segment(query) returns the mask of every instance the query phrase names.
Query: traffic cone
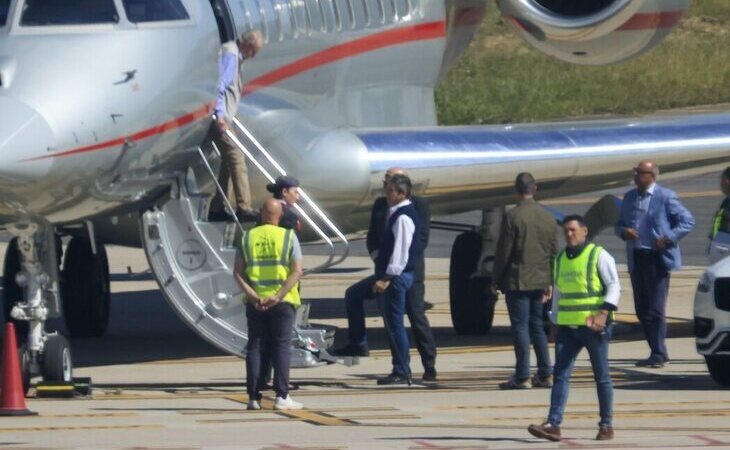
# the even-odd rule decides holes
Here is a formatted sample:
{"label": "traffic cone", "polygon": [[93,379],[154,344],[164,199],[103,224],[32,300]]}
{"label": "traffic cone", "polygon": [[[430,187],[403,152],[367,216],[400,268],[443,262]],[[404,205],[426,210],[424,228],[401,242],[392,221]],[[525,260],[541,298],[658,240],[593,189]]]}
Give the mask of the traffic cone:
{"label": "traffic cone", "polygon": [[0,384],[0,416],[16,416],[37,415],[37,413],[27,409],[25,403],[24,392],[21,374],[20,362],[17,349],[15,328],[13,323],[9,322],[6,325],[2,364],[2,368]]}

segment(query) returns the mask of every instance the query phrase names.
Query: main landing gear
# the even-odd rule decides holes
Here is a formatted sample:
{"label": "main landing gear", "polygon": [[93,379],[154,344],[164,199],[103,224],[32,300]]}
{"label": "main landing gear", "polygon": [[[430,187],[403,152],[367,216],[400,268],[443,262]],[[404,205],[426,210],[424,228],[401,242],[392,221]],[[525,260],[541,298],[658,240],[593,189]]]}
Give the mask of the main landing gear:
{"label": "main landing gear", "polygon": [[10,224],[6,229],[15,236],[10,242],[6,251],[3,276],[4,292],[4,303],[3,310],[6,320],[11,320],[18,325],[16,332],[18,338],[21,367],[25,391],[29,386],[29,381],[32,376],[41,375],[45,381],[72,382],[72,359],[70,347],[65,337],[55,332],[50,333],[45,330],[46,319],[60,316],[59,280],[57,255],[58,243],[52,226],[47,223],[29,222]]}
{"label": "main landing gear", "polygon": [[473,334],[487,334],[491,329],[494,317],[494,311],[497,297],[490,289],[492,283],[491,272],[495,249],[504,208],[483,210],[481,227],[466,229],[462,227],[452,226],[451,230],[462,230],[455,240],[452,249],[450,261],[449,284],[451,316],[455,332],[460,335]]}

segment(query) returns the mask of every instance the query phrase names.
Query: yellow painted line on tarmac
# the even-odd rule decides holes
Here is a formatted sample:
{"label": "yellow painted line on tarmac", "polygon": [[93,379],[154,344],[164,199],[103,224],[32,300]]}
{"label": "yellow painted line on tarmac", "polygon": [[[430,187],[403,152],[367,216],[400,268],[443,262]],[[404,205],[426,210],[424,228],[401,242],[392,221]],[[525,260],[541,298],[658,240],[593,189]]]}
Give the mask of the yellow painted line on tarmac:
{"label": "yellow painted line on tarmac", "polygon": [[[719,409],[679,409],[671,411],[645,410],[639,410],[623,411],[614,409],[614,419],[621,419],[652,418],[694,417],[721,417],[730,416],[730,411]],[[532,416],[488,417],[475,417],[468,420],[472,423],[485,423],[521,421],[539,421],[544,419],[544,415],[537,414]],[[565,419],[575,420],[596,418],[598,412],[597,409],[589,411],[571,411],[564,414]],[[548,407],[546,403],[543,407]],[[592,407],[596,408],[595,403]]]}
{"label": "yellow painted line on tarmac", "polygon": [[332,415],[320,411],[306,410],[300,410],[278,411],[278,414],[288,418],[303,421],[314,425],[323,426],[342,426],[351,425],[355,422],[347,419],[341,419]]}
{"label": "yellow painted line on tarmac", "polygon": [[[49,414],[43,413],[42,418],[48,418],[50,417],[55,418],[98,418],[121,417],[137,417],[139,414],[132,412],[121,412],[119,413],[89,413]],[[32,416],[40,418],[42,416]]]}
{"label": "yellow painted line on tarmac", "polygon": [[13,432],[37,432],[52,431],[56,432],[61,431],[98,430],[119,430],[142,429],[156,429],[165,428],[160,424],[139,424],[135,425],[132,424],[128,425],[106,425],[60,426],[40,426],[18,427],[0,427],[0,433]]}
{"label": "yellow painted line on tarmac", "polygon": [[[680,401],[676,402],[614,402],[614,407],[641,406],[663,407],[697,405],[729,405],[730,401]],[[504,409],[529,409],[538,408],[546,406],[543,402],[539,404],[483,405],[443,405],[435,407],[438,410],[467,410]],[[596,402],[588,402],[584,403],[571,401],[570,407],[596,407]]]}

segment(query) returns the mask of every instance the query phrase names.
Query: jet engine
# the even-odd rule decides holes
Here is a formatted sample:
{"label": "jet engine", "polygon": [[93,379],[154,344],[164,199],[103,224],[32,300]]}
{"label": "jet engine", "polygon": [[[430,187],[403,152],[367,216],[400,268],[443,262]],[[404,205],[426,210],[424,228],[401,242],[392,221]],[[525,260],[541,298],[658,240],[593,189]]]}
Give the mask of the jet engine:
{"label": "jet engine", "polygon": [[522,38],[538,50],[566,62],[585,65],[604,65],[620,62],[636,56],[654,47],[669,35],[689,8],[691,0],[496,0],[503,15],[514,27]]}

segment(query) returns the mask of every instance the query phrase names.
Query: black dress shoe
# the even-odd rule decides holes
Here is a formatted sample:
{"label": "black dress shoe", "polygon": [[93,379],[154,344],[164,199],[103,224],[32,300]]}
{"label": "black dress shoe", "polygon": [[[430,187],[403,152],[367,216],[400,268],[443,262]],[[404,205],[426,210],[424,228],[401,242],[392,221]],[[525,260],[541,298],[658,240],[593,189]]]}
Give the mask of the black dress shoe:
{"label": "black dress shoe", "polygon": [[351,344],[347,345],[339,348],[333,349],[330,353],[335,356],[346,357],[359,357],[357,356],[365,357],[369,357],[369,350],[367,347],[363,348]]}
{"label": "black dress shoe", "polygon": [[433,382],[437,381],[437,373],[435,369],[436,368],[426,368],[424,372],[422,379],[423,382]]}
{"label": "black dress shoe", "polygon": [[377,385],[386,385],[405,384],[410,386],[412,383],[410,376],[403,375],[399,375],[391,373],[391,374],[377,379]]}
{"label": "black dress shoe", "polygon": [[236,212],[236,217],[240,223],[255,222],[259,222],[259,215],[256,211],[252,210],[246,210],[238,209]]}
{"label": "black dress shoe", "polygon": [[225,211],[217,211],[215,212],[210,212],[208,217],[208,221],[211,222],[226,222],[233,221],[233,218]]}
{"label": "black dress shoe", "polygon": [[660,368],[664,367],[664,361],[659,358],[649,357],[651,358],[639,360],[634,364],[638,367],[656,368]]}
{"label": "black dress shoe", "polygon": [[434,304],[433,303],[428,301],[424,301],[424,310],[426,311],[431,310],[434,306]]}

